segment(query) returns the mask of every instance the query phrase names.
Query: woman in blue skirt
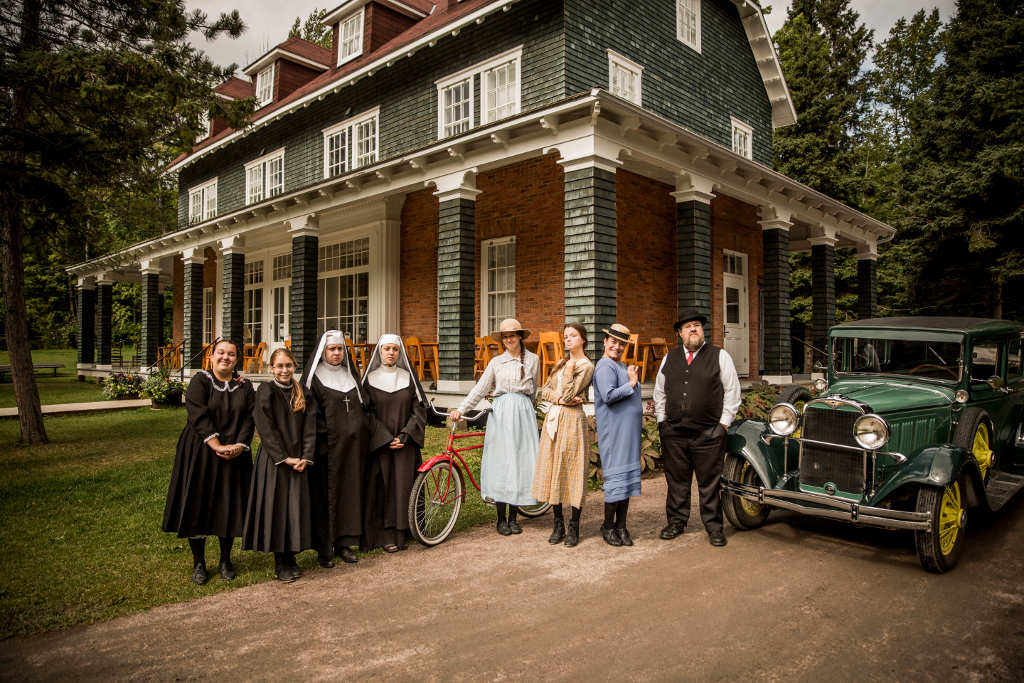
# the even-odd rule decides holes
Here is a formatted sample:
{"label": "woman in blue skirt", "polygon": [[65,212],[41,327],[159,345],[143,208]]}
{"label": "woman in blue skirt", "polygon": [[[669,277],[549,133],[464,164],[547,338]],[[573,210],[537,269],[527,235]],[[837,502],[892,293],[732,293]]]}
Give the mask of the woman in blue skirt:
{"label": "woman in blue skirt", "polygon": [[527,350],[522,342],[531,334],[516,320],[510,318],[501,322],[498,333],[492,335],[504,346],[505,352],[491,360],[480,379],[460,406],[449,414],[452,420],[458,420],[463,413],[474,408],[484,396],[492,394],[492,412],[488,419],[481,466],[481,494],[485,500],[495,502],[497,509],[497,532],[502,535],[520,534],[523,530],[517,522],[517,506],[536,504],[531,492],[538,449],[539,435],[533,402],[537,389],[540,365],[537,355]]}

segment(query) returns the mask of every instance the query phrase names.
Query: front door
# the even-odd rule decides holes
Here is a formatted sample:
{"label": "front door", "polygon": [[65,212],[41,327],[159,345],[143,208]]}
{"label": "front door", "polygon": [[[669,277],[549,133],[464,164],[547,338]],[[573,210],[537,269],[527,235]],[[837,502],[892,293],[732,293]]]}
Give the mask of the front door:
{"label": "front door", "polygon": [[749,375],[749,321],[747,279],[747,256],[737,252],[723,251],[723,283],[724,325],[723,346],[733,359],[738,375],[743,376]]}

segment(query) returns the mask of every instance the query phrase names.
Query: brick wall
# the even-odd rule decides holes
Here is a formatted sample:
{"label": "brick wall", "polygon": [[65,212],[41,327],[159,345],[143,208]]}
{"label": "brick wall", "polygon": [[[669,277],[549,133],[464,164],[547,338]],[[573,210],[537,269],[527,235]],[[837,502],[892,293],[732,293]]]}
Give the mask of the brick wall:
{"label": "brick wall", "polygon": [[401,220],[400,273],[400,324],[402,336],[418,336],[424,340],[437,340],[437,264],[439,204],[431,188],[407,194],[403,207]]}
{"label": "brick wall", "polygon": [[676,319],[676,299],[675,200],[669,193],[675,188],[620,169],[616,174],[617,255],[618,271],[617,303],[618,319],[645,342],[653,336],[672,339],[673,333],[672,326]]}
{"label": "brick wall", "polygon": [[723,249],[747,254],[747,281],[749,324],[749,377],[756,378],[759,374],[759,358],[758,343],[760,334],[759,305],[759,293],[763,283],[763,241],[761,228],[758,224],[757,208],[727,196],[719,195],[711,202],[712,246],[712,292],[711,339],[714,344],[721,346],[723,340],[724,298],[723,283]]}
{"label": "brick wall", "polygon": [[563,269],[564,231],[563,172],[553,156],[546,156],[517,163],[478,175],[476,188],[481,191],[476,203],[476,224],[475,329],[480,334],[480,284],[482,260],[480,241],[516,234],[516,315],[521,324],[534,332],[563,329],[564,323],[564,274]]}

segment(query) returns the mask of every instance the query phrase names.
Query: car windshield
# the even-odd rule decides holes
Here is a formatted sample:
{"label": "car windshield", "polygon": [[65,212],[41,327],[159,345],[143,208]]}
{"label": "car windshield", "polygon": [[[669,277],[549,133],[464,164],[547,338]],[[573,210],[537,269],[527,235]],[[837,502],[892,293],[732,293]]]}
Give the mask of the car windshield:
{"label": "car windshield", "polygon": [[902,375],[949,381],[959,381],[962,355],[961,343],[950,341],[913,340],[894,338],[837,338],[833,339],[835,371],[841,374],[873,374]]}

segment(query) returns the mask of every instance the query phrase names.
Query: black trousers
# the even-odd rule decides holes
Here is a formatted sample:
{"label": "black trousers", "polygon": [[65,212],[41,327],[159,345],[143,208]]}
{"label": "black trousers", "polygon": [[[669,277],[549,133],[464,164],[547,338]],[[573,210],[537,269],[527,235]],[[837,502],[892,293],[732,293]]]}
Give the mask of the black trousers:
{"label": "black trousers", "polygon": [[720,485],[727,432],[718,424],[697,434],[665,421],[659,425],[663,463],[668,489],[666,505],[667,520],[685,525],[689,520],[692,477],[696,474],[699,494],[701,518],[707,531],[721,530],[723,525],[721,508]]}

